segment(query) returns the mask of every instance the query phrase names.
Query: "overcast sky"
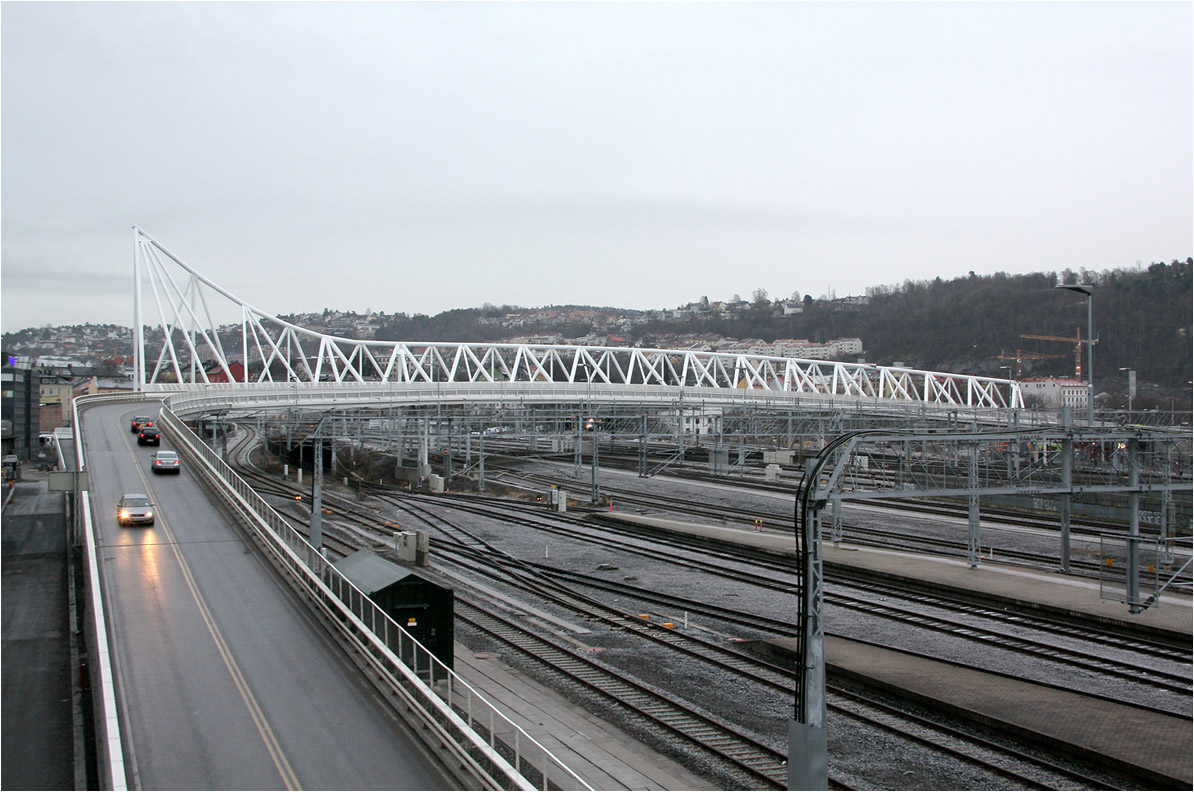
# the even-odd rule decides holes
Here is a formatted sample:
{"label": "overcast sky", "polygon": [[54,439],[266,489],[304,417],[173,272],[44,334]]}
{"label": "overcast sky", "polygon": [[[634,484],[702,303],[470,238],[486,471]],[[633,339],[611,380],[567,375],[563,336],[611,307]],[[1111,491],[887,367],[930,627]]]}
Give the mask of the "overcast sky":
{"label": "overcast sky", "polygon": [[132,325],[132,225],[138,225],[197,270],[260,309],[275,313],[332,309],[424,313],[491,303],[530,307],[575,303],[646,309],[767,290],[771,296],[865,293],[866,287],[962,275],[1129,267],[1191,255],[1194,244],[1194,6],[1190,3],[359,3],[4,3],[1,9],[2,329],[98,321]]}

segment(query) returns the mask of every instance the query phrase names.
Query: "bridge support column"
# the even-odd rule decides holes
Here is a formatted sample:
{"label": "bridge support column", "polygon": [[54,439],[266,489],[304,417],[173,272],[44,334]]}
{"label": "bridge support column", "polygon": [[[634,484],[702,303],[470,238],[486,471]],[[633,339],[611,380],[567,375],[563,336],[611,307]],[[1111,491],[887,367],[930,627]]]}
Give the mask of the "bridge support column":
{"label": "bridge support column", "polygon": [[1066,434],[1061,446],[1061,486],[1066,490],[1062,496],[1060,519],[1060,566],[1063,573],[1070,572],[1072,502],[1073,468],[1074,449],[1072,435],[1069,430],[1071,425],[1069,406],[1062,408],[1061,422]]}
{"label": "bridge support column", "polygon": [[648,431],[647,420],[647,416],[644,414],[642,422],[643,426],[640,438],[638,465],[638,476],[645,479],[648,475],[647,438]]}
{"label": "bridge support column", "polygon": [[[969,497],[968,512],[968,562],[971,567],[976,567],[980,564],[981,550],[980,497],[972,493]],[[978,444],[974,443],[971,447],[971,456],[969,468],[969,487],[973,493],[978,490]]]}
{"label": "bridge support column", "polygon": [[1139,471],[1140,465],[1139,450],[1139,441],[1133,438],[1128,442],[1129,470],[1129,481],[1132,488],[1128,496],[1129,522],[1129,531],[1127,549],[1127,599],[1130,613],[1140,613],[1143,609],[1140,593],[1140,564],[1141,542],[1139,514]]}
{"label": "bridge support column", "polygon": [[980,508],[979,497],[972,494],[969,498],[968,511],[968,562],[971,567],[979,566],[981,557]]}
{"label": "bridge support column", "polygon": [[578,414],[576,421],[577,431],[575,444],[574,463],[574,478],[578,480],[580,479],[583,458],[583,416]]}
{"label": "bridge support column", "polygon": [[[1174,509],[1172,493],[1168,488],[1162,491],[1162,505],[1160,518],[1159,533],[1161,548],[1160,562],[1168,566],[1174,564],[1173,541],[1174,531],[1173,527]],[[1171,450],[1166,454],[1164,484],[1172,484],[1172,454]]]}
{"label": "bridge support column", "polygon": [[485,492],[484,443],[484,434],[482,433],[479,438],[478,459],[478,491]]}
{"label": "bridge support column", "polygon": [[313,482],[312,487],[312,504],[309,534],[309,542],[317,550],[322,550],[322,497],[323,475],[323,438],[317,438],[313,441],[315,445]]}
{"label": "bridge support column", "polygon": [[597,426],[595,423],[592,438],[592,453],[591,460],[592,464],[591,475],[591,502],[596,505],[600,500],[599,477],[599,459]]}

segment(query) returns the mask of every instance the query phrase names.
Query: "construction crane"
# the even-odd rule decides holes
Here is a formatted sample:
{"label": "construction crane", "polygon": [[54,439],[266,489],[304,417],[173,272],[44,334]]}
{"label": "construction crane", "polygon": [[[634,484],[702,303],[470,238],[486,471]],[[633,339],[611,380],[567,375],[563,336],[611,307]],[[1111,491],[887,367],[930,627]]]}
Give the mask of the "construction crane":
{"label": "construction crane", "polygon": [[[1054,341],[1073,343],[1075,344],[1075,378],[1082,381],[1082,350],[1083,340],[1081,336],[1080,328],[1075,330],[1075,337],[1059,336],[1021,334],[1021,338],[1028,339]],[[1088,339],[1087,343],[1091,343]]]}
{"label": "construction crane", "polygon": [[1015,356],[1007,356],[1002,354],[998,356],[999,360],[1015,360],[1014,374],[1013,379],[1020,379],[1022,363],[1025,360],[1034,360],[1069,357],[1065,354],[1050,354],[1026,352],[1018,349]]}

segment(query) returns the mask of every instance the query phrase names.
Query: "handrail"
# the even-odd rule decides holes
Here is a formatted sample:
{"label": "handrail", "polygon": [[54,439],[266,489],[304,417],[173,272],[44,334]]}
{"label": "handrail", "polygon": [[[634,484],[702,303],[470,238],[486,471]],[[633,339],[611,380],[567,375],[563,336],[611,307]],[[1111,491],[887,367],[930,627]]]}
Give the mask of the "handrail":
{"label": "handrail", "polygon": [[811,395],[758,390],[731,390],[701,387],[577,384],[560,383],[548,385],[523,382],[471,383],[410,383],[374,382],[341,384],[297,382],[254,385],[231,383],[154,385],[152,392],[168,401],[178,415],[232,405],[267,409],[308,408],[349,409],[376,406],[470,403],[542,404],[599,402],[640,405],[653,404],[673,409],[712,409],[723,407],[766,409],[799,407],[803,409],[864,410],[872,414],[888,414],[898,418],[935,416],[953,421],[965,419],[984,425],[1007,426],[1011,410],[990,408],[946,408],[933,404],[884,402],[856,396]]}
{"label": "handrail", "polygon": [[[244,516],[264,549],[340,630],[407,705],[414,709],[455,757],[490,788],[545,789],[592,789],[585,781],[432,654],[334,567],[176,415],[169,406],[163,406],[158,419],[178,450],[228,498],[231,505]],[[542,779],[541,788],[528,781],[527,773]]]}
{"label": "handrail", "polygon": [[[111,655],[106,627],[107,623],[96,549],[97,545],[91,511],[90,491],[80,489],[75,493],[78,497],[76,515],[83,523],[83,532],[91,619],[86,622],[85,628],[90,635],[96,668],[90,670],[94,701],[99,701],[99,711],[95,718],[99,765],[107,783],[102,788],[122,791],[128,789],[120,724],[117,706]],[[108,396],[82,396],[72,402],[72,414],[77,465],[80,472],[86,468],[80,419],[81,410],[98,402],[121,401],[129,398],[123,395],[116,398]]]}

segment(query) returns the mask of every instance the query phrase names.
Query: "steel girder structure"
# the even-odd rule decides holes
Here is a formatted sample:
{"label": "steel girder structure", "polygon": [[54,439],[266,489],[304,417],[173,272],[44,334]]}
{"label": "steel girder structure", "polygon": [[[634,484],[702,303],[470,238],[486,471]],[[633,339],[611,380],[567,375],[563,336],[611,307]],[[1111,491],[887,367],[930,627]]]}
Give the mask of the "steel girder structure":
{"label": "steel girder structure", "polygon": [[[584,383],[767,391],[863,399],[881,403],[920,403],[928,406],[1003,410],[1024,407],[1019,384],[1011,380],[861,364],[685,350],[517,344],[425,343],[360,340],[317,333],[259,310],[210,281],[141,230],[134,227],[136,385],[139,392],[165,384],[331,382],[336,384],[466,382]],[[144,319],[147,291],[157,309],[160,346],[150,354]],[[240,311],[239,327],[213,323],[211,302],[219,297]]]}

